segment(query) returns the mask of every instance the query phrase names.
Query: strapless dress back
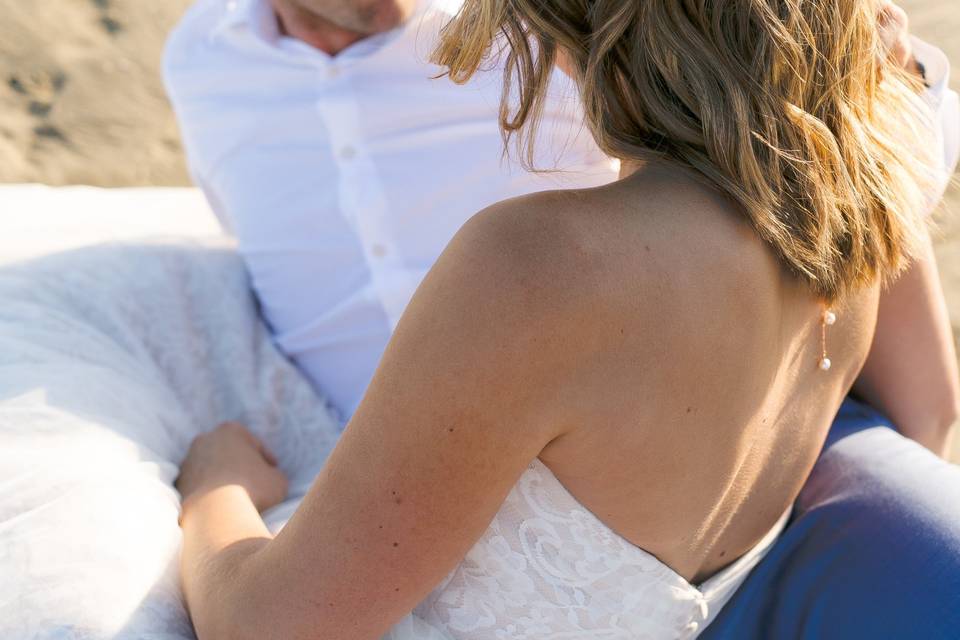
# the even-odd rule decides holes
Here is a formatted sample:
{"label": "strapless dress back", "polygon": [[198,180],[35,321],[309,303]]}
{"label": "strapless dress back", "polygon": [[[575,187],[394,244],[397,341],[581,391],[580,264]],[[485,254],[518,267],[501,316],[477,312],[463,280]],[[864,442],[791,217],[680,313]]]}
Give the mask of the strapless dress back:
{"label": "strapless dress back", "polygon": [[440,585],[407,618],[393,628],[384,640],[580,640],[585,639],[624,640],[694,638],[708,625],[774,543],[789,518],[789,509],[753,549],[703,583],[695,586],[654,557],[617,534],[579,503],[540,460],[535,459],[514,487],[482,537]]}

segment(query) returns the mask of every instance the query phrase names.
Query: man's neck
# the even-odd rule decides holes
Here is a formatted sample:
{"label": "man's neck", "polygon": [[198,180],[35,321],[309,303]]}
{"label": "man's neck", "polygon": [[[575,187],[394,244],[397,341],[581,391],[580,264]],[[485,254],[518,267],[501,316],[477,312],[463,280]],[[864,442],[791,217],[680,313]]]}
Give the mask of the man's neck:
{"label": "man's neck", "polygon": [[335,56],[351,45],[366,37],[368,37],[364,34],[345,29],[289,0],[271,0],[278,22],[278,26],[282,34],[298,39],[331,56]]}
{"label": "man's neck", "polygon": [[298,39],[334,57],[351,45],[367,37],[396,28],[408,19],[422,0],[269,0],[277,17],[279,29],[282,34]]}

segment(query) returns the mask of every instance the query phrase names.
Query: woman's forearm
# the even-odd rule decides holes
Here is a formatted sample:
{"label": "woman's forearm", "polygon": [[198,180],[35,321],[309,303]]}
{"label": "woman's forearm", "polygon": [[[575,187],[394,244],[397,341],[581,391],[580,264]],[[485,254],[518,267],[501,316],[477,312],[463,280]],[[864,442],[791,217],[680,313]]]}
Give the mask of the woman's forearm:
{"label": "woman's forearm", "polygon": [[947,456],[952,425],[957,418],[960,401],[960,378],[951,328],[932,247],[928,242],[922,255],[917,256],[913,264],[881,296],[876,332],[869,357],[854,387],[856,394],[890,418],[901,432],[942,456]]}
{"label": "woman's forearm", "polygon": [[257,510],[244,489],[233,484],[190,495],[185,501],[181,521],[184,539],[181,563],[183,586],[189,610],[199,640],[240,640],[244,637],[267,638],[248,624],[252,617],[243,615],[256,609],[253,602],[244,602],[254,596],[244,588],[250,582],[245,578],[251,558],[269,542],[271,537]]}

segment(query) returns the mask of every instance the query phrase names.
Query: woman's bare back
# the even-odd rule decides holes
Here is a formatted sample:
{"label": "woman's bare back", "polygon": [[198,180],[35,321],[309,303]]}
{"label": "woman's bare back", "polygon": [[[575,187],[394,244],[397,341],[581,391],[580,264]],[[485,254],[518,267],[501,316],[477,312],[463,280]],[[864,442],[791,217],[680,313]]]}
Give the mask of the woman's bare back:
{"label": "woman's bare back", "polygon": [[569,491],[610,527],[693,582],[702,581],[753,547],[793,502],[816,459],[835,413],[869,353],[880,287],[857,293],[834,310],[839,320],[826,330],[826,349],[833,366],[826,372],[820,368],[823,305],[780,264],[730,201],[676,169],[650,165],[613,185],[594,190],[536,196],[576,241],[579,286],[596,287],[583,297],[596,305],[596,341],[570,348],[593,350],[595,366],[580,371],[577,401],[588,404],[596,418],[549,444],[540,456]]}

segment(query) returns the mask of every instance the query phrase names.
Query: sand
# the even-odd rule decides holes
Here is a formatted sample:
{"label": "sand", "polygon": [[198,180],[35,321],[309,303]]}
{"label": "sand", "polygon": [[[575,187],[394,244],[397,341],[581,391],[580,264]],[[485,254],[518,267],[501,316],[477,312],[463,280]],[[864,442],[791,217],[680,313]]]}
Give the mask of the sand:
{"label": "sand", "polygon": [[[76,184],[115,186],[188,184],[178,133],[163,92],[158,71],[164,36],[189,4],[189,0],[146,1],[142,0],[0,0],[0,182],[40,182],[53,185]],[[944,49],[960,70],[960,8],[956,0],[901,0],[911,17],[913,32]],[[942,229],[936,245],[956,337],[960,345],[960,182],[951,188],[941,215]],[[960,438],[953,458],[960,463]],[[960,71],[954,77],[954,87],[960,90]]]}
{"label": "sand", "polygon": [[165,35],[190,3],[186,0],[145,1],[141,0],[0,0],[0,182],[41,182],[51,184],[88,184],[105,186],[158,185],[180,185],[188,183],[175,121],[166,102],[158,71]]}

